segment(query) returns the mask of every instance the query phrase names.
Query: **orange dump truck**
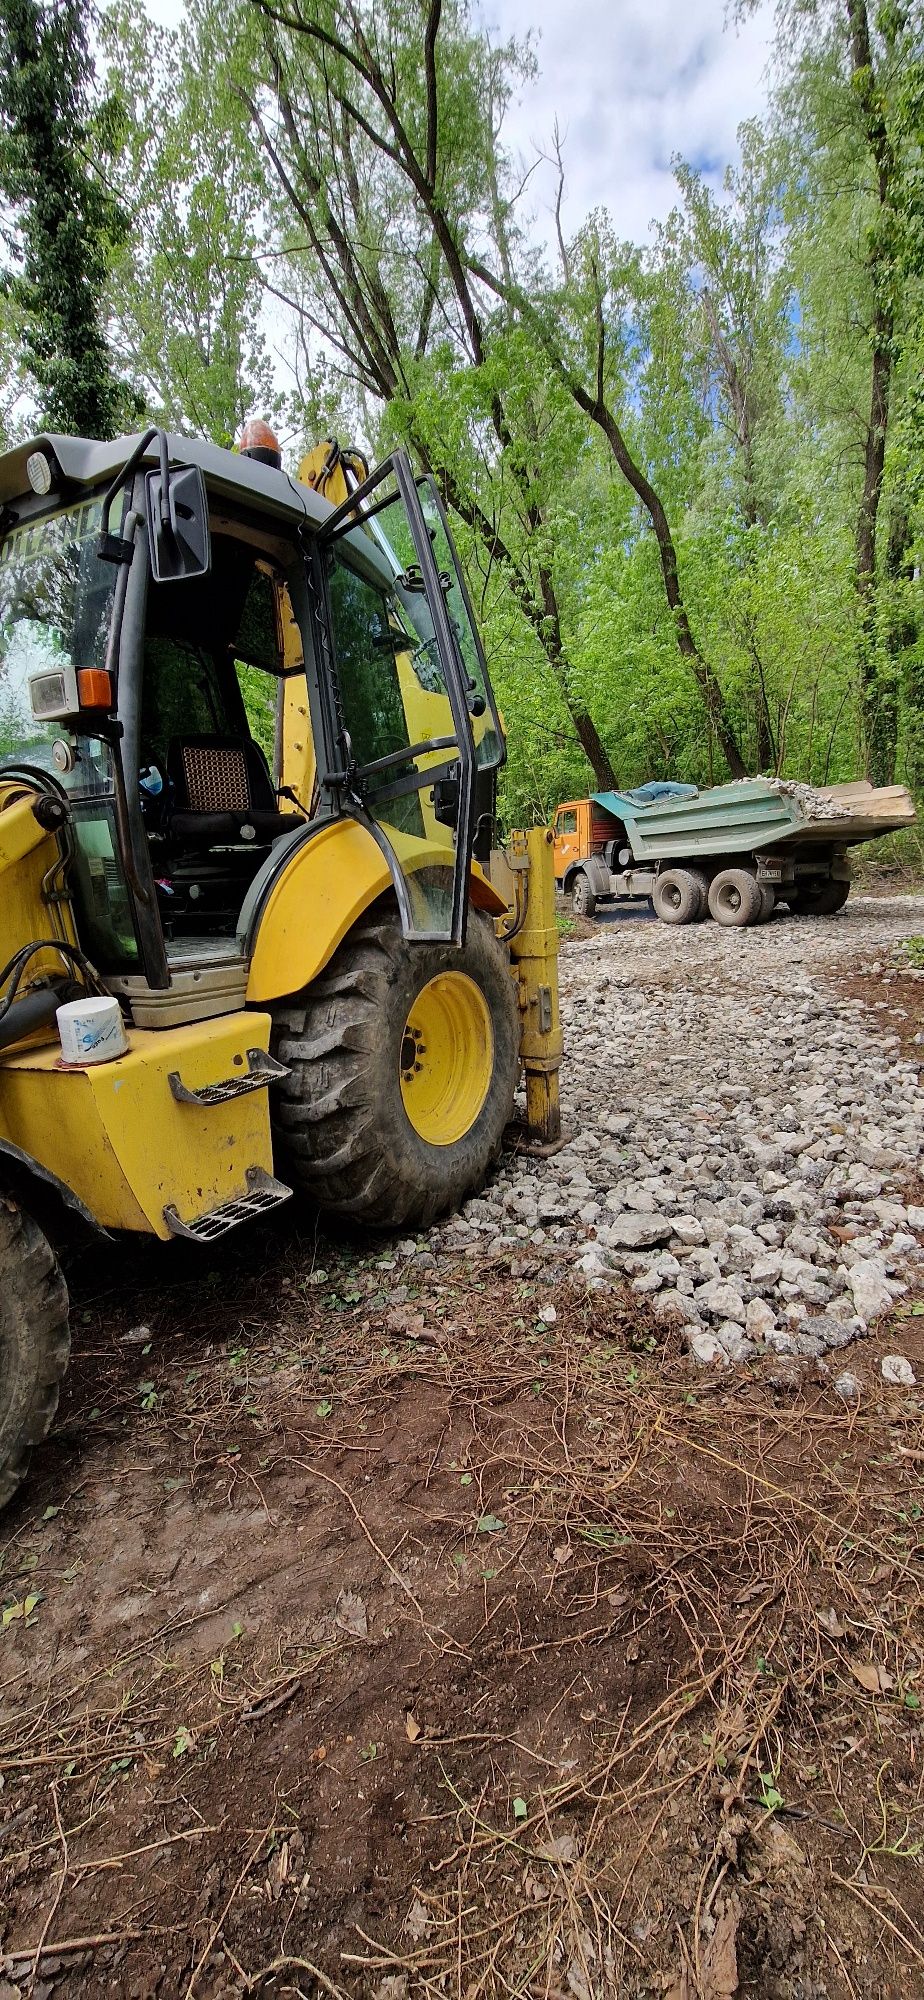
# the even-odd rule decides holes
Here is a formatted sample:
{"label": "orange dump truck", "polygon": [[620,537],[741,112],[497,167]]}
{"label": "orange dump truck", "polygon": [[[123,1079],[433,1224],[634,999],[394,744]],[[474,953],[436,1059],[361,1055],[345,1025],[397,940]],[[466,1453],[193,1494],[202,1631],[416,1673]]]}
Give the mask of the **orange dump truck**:
{"label": "orange dump truck", "polygon": [[650,900],[659,919],[672,924],[691,923],[708,914],[723,925],[740,926],[768,920],[779,901],[798,914],[830,915],[844,905],[851,889],[847,848],[914,823],[914,801],[902,785],[875,789],[867,781],[817,788],[789,780],[754,778],[706,789],[660,781],[627,793],[607,792],[564,803],[556,811],[553,824],[556,881],[560,890],[570,896],[576,914],[592,916],[599,901]]}

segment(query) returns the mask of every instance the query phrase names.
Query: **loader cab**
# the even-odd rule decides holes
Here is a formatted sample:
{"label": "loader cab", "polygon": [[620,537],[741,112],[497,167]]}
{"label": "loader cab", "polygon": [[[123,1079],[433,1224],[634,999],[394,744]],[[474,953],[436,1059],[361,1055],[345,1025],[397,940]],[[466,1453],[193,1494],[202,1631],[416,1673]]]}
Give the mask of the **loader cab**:
{"label": "loader cab", "polygon": [[[299,846],[336,817],[353,816],[373,835],[389,865],[406,936],[460,942],[464,930],[468,874],[478,815],[504,754],[502,734],[458,563],[438,499],[398,453],[336,509],[277,470],[198,443],[153,434],[109,447],[45,439],[24,463],[47,462],[51,483],[8,506],[0,528],[0,767],[29,769],[67,804],[68,884],[80,938],[108,983],[129,998],[224,979],[234,1005],[242,1000],[254,927],[276,878]],[[189,548],[172,563],[158,560],[156,512],[176,477]]]}
{"label": "loader cab", "polygon": [[248,889],[278,843],[305,827],[315,802],[283,789],[277,721],[286,676],[304,681],[304,661],[285,570],[287,548],[271,546],[272,538],[248,539],[246,525],[223,518],[213,525],[209,573],[183,586],[150,581],[145,615],[137,735],[137,789],[168,962],[238,950],[239,917]]}

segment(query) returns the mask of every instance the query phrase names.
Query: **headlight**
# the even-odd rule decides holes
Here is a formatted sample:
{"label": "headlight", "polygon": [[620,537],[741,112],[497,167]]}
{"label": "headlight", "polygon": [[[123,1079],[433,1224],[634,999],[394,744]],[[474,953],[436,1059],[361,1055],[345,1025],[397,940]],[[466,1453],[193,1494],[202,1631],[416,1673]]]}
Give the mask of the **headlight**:
{"label": "headlight", "polygon": [[53,482],[53,465],[48,456],[42,451],[35,451],[28,456],[26,467],[27,475],[31,489],[38,495],[46,495],[51,489]]}

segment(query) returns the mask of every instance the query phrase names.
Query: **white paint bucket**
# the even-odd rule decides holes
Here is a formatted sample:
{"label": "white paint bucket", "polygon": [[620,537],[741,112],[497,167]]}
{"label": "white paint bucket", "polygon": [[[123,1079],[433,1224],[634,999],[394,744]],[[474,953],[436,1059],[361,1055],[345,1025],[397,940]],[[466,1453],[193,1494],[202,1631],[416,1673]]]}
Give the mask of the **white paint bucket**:
{"label": "white paint bucket", "polygon": [[128,1047],[119,1003],[113,998],[102,996],[66,1003],[57,1009],[57,1020],[63,1058],[66,1063],[82,1066],[114,1059],[125,1053]]}

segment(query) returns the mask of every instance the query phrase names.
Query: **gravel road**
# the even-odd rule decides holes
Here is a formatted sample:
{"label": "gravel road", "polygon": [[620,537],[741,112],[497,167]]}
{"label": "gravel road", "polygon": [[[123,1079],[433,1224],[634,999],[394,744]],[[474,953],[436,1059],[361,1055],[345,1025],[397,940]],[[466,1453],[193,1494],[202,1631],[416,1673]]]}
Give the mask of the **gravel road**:
{"label": "gravel road", "polygon": [[[708,923],[680,930],[645,921],[608,924],[592,939],[567,945],[562,955],[562,1014],[566,1043],[561,1092],[567,1145],[549,1161],[507,1155],[489,1188],[429,1240],[419,1262],[480,1237],[484,1252],[532,1258],[554,1278],[570,1268],[596,1288],[627,1277],[658,1314],[679,1321],[690,1356],[703,1363],[744,1360],[763,1352],[780,1357],[781,1374],[863,1335],[924,1272],[924,1208],[911,1190],[924,1146],[924,1092],[884,1013],[840,991],[845,975],[872,971],[888,1001],[890,970],[907,967],[902,941],[924,932],[924,897],[858,898],[831,919],[779,917],[764,927],[735,932]],[[852,1377],[838,1378],[849,1397]]]}

